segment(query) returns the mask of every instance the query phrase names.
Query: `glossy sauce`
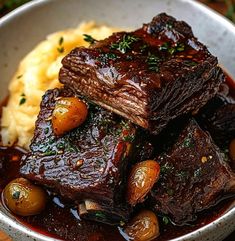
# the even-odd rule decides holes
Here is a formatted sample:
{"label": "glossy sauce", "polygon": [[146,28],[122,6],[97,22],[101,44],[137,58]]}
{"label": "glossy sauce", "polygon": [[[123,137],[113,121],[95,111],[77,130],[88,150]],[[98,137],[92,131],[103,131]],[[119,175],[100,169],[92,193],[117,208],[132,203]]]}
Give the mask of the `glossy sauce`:
{"label": "glossy sauce", "polygon": [[[27,217],[16,217],[19,221],[33,230],[51,237],[72,241],[78,240],[81,241],[120,241],[125,240],[121,234],[121,228],[107,225],[100,224],[95,222],[85,221],[80,219],[76,210],[71,203],[68,202],[48,191],[49,196],[46,209],[39,215]],[[213,221],[223,214],[231,205],[234,200],[234,196],[220,202],[217,206],[199,214],[197,221],[193,224],[186,226],[177,227],[170,223],[166,224],[162,221],[162,217],[159,217],[160,225],[160,231],[161,235],[156,239],[159,241],[172,239],[188,233],[201,227]],[[26,151],[18,147],[6,148],[8,147],[0,147],[0,193],[9,181],[15,178],[19,177],[20,158]],[[234,83],[231,78],[227,77],[227,82],[230,87],[231,94],[234,96]]]}

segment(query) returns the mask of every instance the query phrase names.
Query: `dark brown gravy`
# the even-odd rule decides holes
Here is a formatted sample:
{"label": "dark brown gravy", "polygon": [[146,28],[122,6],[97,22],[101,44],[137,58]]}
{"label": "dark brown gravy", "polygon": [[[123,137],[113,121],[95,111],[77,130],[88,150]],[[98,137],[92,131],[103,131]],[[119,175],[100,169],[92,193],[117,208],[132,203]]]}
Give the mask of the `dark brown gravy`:
{"label": "dark brown gravy", "polygon": [[[77,240],[82,241],[110,241],[112,240],[117,241],[126,240],[122,237],[120,228],[82,220],[81,221],[76,210],[71,207],[73,206],[49,192],[49,198],[46,209],[39,215],[27,217],[16,217],[19,221],[33,230],[48,236],[65,240],[73,241]],[[188,233],[201,227],[213,221],[223,214],[229,207],[234,199],[234,197],[222,201],[215,207],[199,215],[196,223],[186,226],[178,227],[171,224],[164,224],[161,217],[159,218],[160,222],[160,229],[161,235],[156,239],[159,241],[172,239]],[[0,147],[0,193],[7,183],[13,179],[19,176],[19,165],[21,156],[23,155],[25,151],[18,147],[13,147],[9,148],[5,147]],[[230,87],[231,94],[234,96],[235,85],[231,78],[227,77],[227,82]]]}

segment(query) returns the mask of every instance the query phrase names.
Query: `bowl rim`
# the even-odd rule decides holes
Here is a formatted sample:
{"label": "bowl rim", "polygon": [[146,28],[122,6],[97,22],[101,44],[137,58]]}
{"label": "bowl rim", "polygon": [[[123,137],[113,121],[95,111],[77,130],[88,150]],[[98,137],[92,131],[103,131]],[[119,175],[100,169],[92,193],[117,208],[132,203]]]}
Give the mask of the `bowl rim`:
{"label": "bowl rim", "polygon": [[[58,241],[63,239],[55,238],[51,237],[39,232],[35,231],[28,226],[24,225],[24,224],[16,219],[12,219],[10,216],[11,214],[8,215],[0,210],[0,219],[2,223],[4,223],[14,229],[21,232],[21,233],[38,240],[47,241]],[[181,241],[191,239],[198,238],[199,231],[201,234],[212,231],[216,225],[217,226],[222,225],[226,220],[232,217],[235,217],[235,201],[228,209],[228,210],[215,220],[189,233],[179,237],[170,240],[173,241]],[[27,12],[42,5],[47,4],[51,2],[55,2],[57,0],[35,0],[28,2],[17,8],[6,15],[0,18],[0,28],[3,26],[8,24],[8,22],[13,21],[16,16],[22,15]],[[176,0],[185,3],[190,3],[193,7],[198,9],[206,14],[212,18],[222,22],[224,26],[235,34],[235,26],[231,21],[227,19],[219,13],[198,1],[194,0]],[[235,79],[233,78],[234,83],[235,83]]]}

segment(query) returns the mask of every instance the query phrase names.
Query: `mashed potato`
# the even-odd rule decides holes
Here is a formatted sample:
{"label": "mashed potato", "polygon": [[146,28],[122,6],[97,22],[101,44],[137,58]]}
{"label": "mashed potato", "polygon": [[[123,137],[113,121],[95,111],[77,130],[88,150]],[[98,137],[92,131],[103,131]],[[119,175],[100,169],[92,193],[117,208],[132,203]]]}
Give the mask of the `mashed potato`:
{"label": "mashed potato", "polygon": [[92,22],[90,22],[81,24],[78,28],[57,32],[50,35],[26,56],[21,62],[16,73],[9,86],[9,100],[7,106],[3,108],[1,123],[2,144],[8,146],[16,144],[27,149],[32,138],[36,119],[39,112],[39,108],[42,95],[44,94],[46,90],[61,86],[58,80],[58,73],[61,66],[61,61],[64,56],[77,46],[87,46],[90,44],[86,42],[85,43],[83,34],[88,34],[98,40],[103,39],[110,35],[119,29],[110,28],[105,26],[97,26]]}

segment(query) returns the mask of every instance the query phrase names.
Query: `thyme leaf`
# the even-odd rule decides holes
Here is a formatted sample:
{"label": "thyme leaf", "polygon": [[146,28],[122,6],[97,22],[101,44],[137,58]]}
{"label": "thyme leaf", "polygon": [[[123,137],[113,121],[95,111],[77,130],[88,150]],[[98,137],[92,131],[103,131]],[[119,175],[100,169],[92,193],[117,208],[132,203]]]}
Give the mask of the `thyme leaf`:
{"label": "thyme leaf", "polygon": [[122,41],[120,41],[116,43],[111,44],[111,49],[115,49],[120,51],[121,53],[125,53],[129,50],[131,49],[131,44],[133,44],[133,43],[138,41],[140,39],[134,36],[128,35],[125,34],[121,40]]}
{"label": "thyme leaf", "polygon": [[64,51],[64,47],[62,45],[64,41],[64,38],[62,37],[61,36],[58,42],[58,46],[59,45],[57,48],[57,50],[59,53],[63,53]]}
{"label": "thyme leaf", "polygon": [[160,51],[168,51],[168,54],[169,52],[172,56],[175,53],[184,51],[185,49],[185,45],[182,43],[178,43],[174,46],[175,45],[171,46],[169,42],[166,42],[162,44],[159,48]]}
{"label": "thyme leaf", "polygon": [[162,220],[165,225],[169,224],[169,222],[170,222],[168,217],[167,216],[163,216]]}
{"label": "thyme leaf", "polygon": [[159,66],[160,58],[157,56],[153,54],[149,53],[147,60],[147,62],[149,70],[157,72],[159,71]]}
{"label": "thyme leaf", "polygon": [[64,47],[58,47],[57,50],[59,53],[63,53],[64,51]]}
{"label": "thyme leaf", "polygon": [[60,37],[59,41],[59,45],[62,45],[64,41],[64,38],[62,37]]}
{"label": "thyme leaf", "polygon": [[24,93],[22,93],[20,98],[19,105],[21,105],[25,103],[26,102],[26,98]]}
{"label": "thyme leaf", "polygon": [[198,63],[194,61],[189,60],[185,60],[183,63],[185,66],[190,67],[196,66]]}
{"label": "thyme leaf", "polygon": [[12,195],[12,198],[18,200],[20,196],[20,191],[14,191]]}
{"label": "thyme leaf", "polygon": [[84,38],[84,42],[85,41],[91,44],[95,43],[97,40],[92,37],[92,36],[87,34],[83,34]]}

